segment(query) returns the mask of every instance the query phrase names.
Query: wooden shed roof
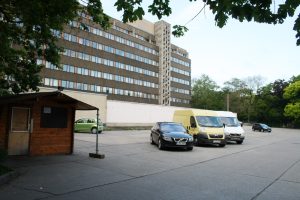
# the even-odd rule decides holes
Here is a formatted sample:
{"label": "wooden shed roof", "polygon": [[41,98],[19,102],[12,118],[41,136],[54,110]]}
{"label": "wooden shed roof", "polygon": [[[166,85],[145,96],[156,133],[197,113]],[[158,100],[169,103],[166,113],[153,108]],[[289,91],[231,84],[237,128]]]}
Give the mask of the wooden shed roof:
{"label": "wooden shed roof", "polygon": [[98,110],[98,108],[73,98],[67,95],[60,92],[61,91],[56,91],[54,92],[44,92],[30,93],[13,95],[5,96],[0,96],[0,105],[7,104],[18,103],[28,101],[32,101],[37,100],[40,98],[52,98],[56,100],[58,102],[62,104],[74,104],[76,110]]}

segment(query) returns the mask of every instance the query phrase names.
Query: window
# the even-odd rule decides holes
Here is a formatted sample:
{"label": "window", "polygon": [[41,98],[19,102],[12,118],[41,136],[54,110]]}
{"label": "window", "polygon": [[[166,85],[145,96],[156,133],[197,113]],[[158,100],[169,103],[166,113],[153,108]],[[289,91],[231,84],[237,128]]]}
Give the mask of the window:
{"label": "window", "polygon": [[67,128],[68,116],[68,112],[67,108],[55,107],[46,107],[46,106],[42,108],[41,113],[41,120],[40,125],[41,123],[41,128]]}
{"label": "window", "polygon": [[12,114],[11,127],[11,131],[14,132],[25,132],[29,131],[29,127],[30,113],[30,109],[28,108],[18,108],[14,107],[16,108],[12,108]]}

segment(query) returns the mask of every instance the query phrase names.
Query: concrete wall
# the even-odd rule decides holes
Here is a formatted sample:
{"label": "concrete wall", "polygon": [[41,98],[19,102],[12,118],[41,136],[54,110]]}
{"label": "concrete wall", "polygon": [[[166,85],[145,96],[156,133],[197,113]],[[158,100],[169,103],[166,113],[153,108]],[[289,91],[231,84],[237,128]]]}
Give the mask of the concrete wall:
{"label": "concrete wall", "polygon": [[134,22],[129,22],[128,24],[134,27],[142,30],[149,33],[154,35],[154,24],[151,22],[144,19],[142,20],[138,20]]}
{"label": "concrete wall", "polygon": [[[107,105],[107,95],[101,94],[92,93],[76,91],[68,90],[63,90],[63,93],[69,96],[78,100],[94,106],[99,108],[99,116],[102,122],[106,123]],[[91,118],[96,118],[96,111],[76,111],[75,120],[81,118],[86,118],[84,117]],[[55,91],[57,89],[52,88],[40,87],[40,91],[43,92]]]}
{"label": "concrete wall", "polygon": [[107,120],[106,122],[107,126],[151,126],[156,122],[161,121],[172,121],[174,111],[180,109],[188,109],[190,108],[167,106],[138,103],[126,102],[111,100],[107,100]]}

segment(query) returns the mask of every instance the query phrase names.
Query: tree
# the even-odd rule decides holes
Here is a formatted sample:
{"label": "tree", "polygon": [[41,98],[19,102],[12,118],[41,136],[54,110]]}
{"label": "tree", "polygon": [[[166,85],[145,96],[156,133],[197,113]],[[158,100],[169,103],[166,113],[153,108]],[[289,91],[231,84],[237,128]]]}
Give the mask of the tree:
{"label": "tree", "polygon": [[199,79],[193,79],[192,89],[192,93],[191,106],[194,108],[208,109],[215,110],[223,110],[224,108],[224,96],[222,92],[218,91],[219,87],[216,83],[216,82],[212,80],[209,76],[203,74]]}
{"label": "tree", "polygon": [[298,121],[299,123],[300,121],[300,80],[290,84],[289,86],[284,89],[284,93],[283,97],[290,102],[285,106],[284,111],[284,115],[293,119],[294,121],[294,123]]}
{"label": "tree", "polygon": [[264,122],[273,125],[280,126],[285,125],[288,123],[288,119],[284,116],[284,109],[288,101],[283,98],[284,89],[288,86],[289,83],[284,80],[277,80],[267,85],[258,90],[258,92],[256,96],[253,104],[254,106],[253,111],[254,109],[253,119],[256,119],[256,121]]}
{"label": "tree", "polygon": [[224,87],[222,89],[228,96],[229,94],[229,109],[230,111],[238,113],[240,119],[243,120],[247,120],[248,118],[248,108],[250,95],[251,91],[247,88],[247,85],[245,81],[237,78],[232,78],[231,80],[227,81],[224,83]]}
{"label": "tree", "polygon": [[254,104],[255,95],[261,87],[264,84],[265,80],[262,76],[253,76],[245,78],[244,82],[246,83],[246,88],[248,88],[248,90],[246,90],[248,93],[248,97],[246,98],[246,102],[248,102],[244,105],[247,107],[247,121],[250,122],[251,120],[251,115],[253,111],[253,102]]}
{"label": "tree", "polygon": [[41,0],[0,0],[0,39],[1,43],[0,54],[0,95],[11,93],[18,93],[31,90],[38,91],[38,86],[40,82],[39,72],[43,66],[36,63],[37,57],[41,57],[46,60],[59,67],[59,62],[60,58],[59,53],[63,50],[56,45],[56,38],[53,33],[53,30],[63,30],[63,26],[71,20],[76,19],[80,21],[78,12],[86,12],[93,16],[93,20],[105,28],[109,28],[109,17],[103,13],[102,6],[100,0],[90,0],[84,9],[77,0],[66,0],[62,1],[58,0],[47,1]]}
{"label": "tree", "polygon": [[[199,8],[199,12],[196,16],[203,11],[205,7],[209,8],[215,16],[216,25],[222,28],[227,22],[230,16],[231,17],[241,22],[245,21],[252,21],[260,23],[277,24],[282,24],[289,17],[293,17],[297,8],[298,8],[300,4],[300,0],[287,0],[283,3],[277,5],[276,1],[266,0],[218,0],[201,0],[204,2],[204,6],[201,8]],[[145,14],[144,9],[140,6],[143,0],[117,0],[115,4],[118,11],[123,11],[123,22],[134,21],[137,19],[142,19],[143,15]],[[160,19],[164,16],[169,16],[172,12],[170,5],[170,0],[153,0],[151,4],[148,6],[148,10],[151,14],[155,15]],[[173,34],[178,37],[183,35],[188,30],[186,26],[178,25],[173,26],[174,29]],[[300,13],[296,20],[294,25],[293,30],[296,31],[297,45],[300,45]],[[192,1],[198,1],[196,0],[189,0]]]}
{"label": "tree", "polygon": [[[36,58],[41,57],[46,60],[59,67],[59,53],[63,50],[56,45],[56,39],[53,34],[53,30],[62,30],[64,25],[70,21],[75,19],[81,22],[79,12],[85,12],[92,16],[94,22],[98,23],[105,29],[110,27],[109,17],[105,14],[100,0],[66,0],[62,1],[58,0],[47,1],[43,0],[0,0],[0,39],[1,43],[0,56],[0,95],[8,92],[17,93],[30,90],[38,91],[38,86],[40,82],[39,72],[43,66],[36,63]],[[277,5],[277,10],[273,9],[273,1],[269,0],[203,0],[204,6],[200,8],[199,14],[207,6],[215,16],[216,26],[223,27],[226,23],[230,16],[231,17],[240,21],[253,21],[261,23],[277,24],[284,22],[286,18],[294,16],[296,10],[299,6],[300,0],[286,0],[284,3]],[[145,12],[141,5],[144,0],[115,0],[116,9],[123,12],[123,22],[131,22],[143,18]],[[170,0],[153,0],[148,7],[148,12],[156,16],[160,19],[164,16],[169,16],[172,12],[170,5]],[[175,24],[173,34],[176,36],[182,36],[188,29],[184,26]],[[296,31],[297,45],[300,45],[300,14],[295,22],[293,29]],[[79,2],[84,3],[85,7],[81,6]]]}

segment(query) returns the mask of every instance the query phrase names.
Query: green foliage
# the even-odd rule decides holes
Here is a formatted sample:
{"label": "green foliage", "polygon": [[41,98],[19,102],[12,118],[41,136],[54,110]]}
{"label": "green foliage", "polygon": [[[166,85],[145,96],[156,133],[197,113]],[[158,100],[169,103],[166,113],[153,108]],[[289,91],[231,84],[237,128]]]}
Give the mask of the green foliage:
{"label": "green foliage", "polygon": [[[117,6],[117,11],[123,11],[123,21],[124,23],[128,22],[132,22],[137,20],[140,19],[140,21],[143,17],[143,16],[145,13],[143,9],[140,5],[142,1],[143,0],[129,0],[125,1],[121,0],[117,0],[115,4],[116,8]],[[137,8],[134,7],[138,4]]]}
{"label": "green foliage", "polygon": [[199,79],[195,79],[193,80],[192,93],[191,106],[195,108],[207,109],[216,110],[223,110],[224,108],[224,94],[220,91],[218,91],[219,86],[212,80],[206,75],[202,75]]}
{"label": "green foliage", "polygon": [[294,103],[290,103],[287,105],[286,106],[284,110],[284,112],[285,116],[293,118],[296,120],[299,120],[300,118],[300,102],[296,102]]}
{"label": "green foliage", "polygon": [[[43,0],[0,0],[0,39],[1,43],[0,54],[0,95],[5,95],[11,93],[18,93],[31,90],[38,91],[38,87],[41,81],[39,73],[44,66],[36,64],[36,58],[40,57],[50,62],[59,68],[60,56],[58,54],[64,50],[56,45],[56,37],[53,35],[52,30],[63,30],[63,26],[70,21],[75,19],[81,21],[78,13],[82,12],[91,15],[94,22],[99,23],[105,30],[110,27],[109,17],[103,11],[101,0],[96,0],[80,1],[86,3],[86,7],[81,6],[78,0],[66,0],[62,1],[58,0],[47,1]],[[214,13],[216,23],[219,27],[223,27],[231,17],[240,21],[251,21],[274,24],[283,23],[287,17],[294,17],[296,9],[299,8],[300,0],[288,0],[278,6],[277,12],[273,8],[273,1],[269,0],[226,0],[228,1],[203,0],[206,6]],[[145,12],[141,5],[144,0],[116,0],[115,4],[117,11],[123,11],[123,22],[131,22],[143,18]],[[170,5],[170,0],[153,0],[148,7],[148,12],[156,16],[160,19],[164,16],[169,16],[172,12]],[[175,25],[172,33],[177,37],[182,36],[188,30],[186,26]],[[300,45],[300,14],[295,22],[293,29],[297,32],[297,44]],[[204,9],[203,8],[199,8],[200,12]]]}
{"label": "green foliage", "polygon": [[286,88],[285,87],[284,94],[285,95],[283,95],[285,99],[290,100],[292,102],[296,102],[300,100],[300,81],[297,81],[291,84]]}
{"label": "green foliage", "polygon": [[300,81],[295,81],[297,82],[292,83],[286,88],[285,88],[283,97],[287,100],[290,102],[285,106],[284,111],[284,115],[293,119],[294,121],[294,123],[300,120]]}
{"label": "green foliage", "polygon": [[148,13],[149,11],[152,15],[156,15],[160,20],[162,17],[163,16],[168,16],[172,13],[172,9],[169,6],[169,2],[171,1],[167,0],[153,0],[153,3],[150,5],[149,6]]}
{"label": "green foliage", "polygon": [[38,0],[34,1],[10,0],[1,0],[0,7],[0,16],[2,17],[0,21],[0,39],[1,43],[0,54],[0,83],[1,93],[4,94],[10,91],[13,93],[18,93],[32,89],[37,91],[40,80],[39,73],[43,65],[36,65],[36,58],[41,57],[58,66],[59,60],[59,53],[61,49],[55,45],[56,39],[51,32],[52,29],[62,30],[64,24],[77,16],[77,10],[80,8],[78,2],[74,0],[69,0],[61,1],[57,0],[49,1]]}
{"label": "green foliage", "polygon": [[[252,21],[260,23],[275,24],[282,24],[288,18],[294,16],[296,10],[300,4],[300,0],[288,0],[279,4],[275,1],[269,0],[222,0],[203,0],[204,4],[210,9],[215,16],[215,21],[217,26],[221,28],[225,26],[227,22],[230,17],[237,20],[241,22],[245,21]],[[140,5],[142,2],[142,0],[129,0],[125,1],[121,0],[117,0],[115,6],[117,6],[117,10],[119,11],[123,10],[123,22],[134,21],[138,19],[142,19],[143,15],[145,14],[143,9]],[[169,5],[169,0],[153,0],[151,4],[148,6],[148,10],[151,14],[157,16],[159,20],[164,16],[168,16],[172,13],[172,9]],[[300,45],[300,13],[295,21],[294,25],[293,30],[296,31],[297,45]],[[176,25],[173,32],[174,36],[178,37],[183,35],[188,29],[184,26],[180,25]],[[190,2],[196,1],[198,0],[190,0]],[[203,10],[199,7],[200,12]],[[134,7],[138,6],[137,8]]]}
{"label": "green foliage", "polygon": [[253,119],[256,119],[256,122],[264,122],[274,126],[285,126],[287,125],[289,120],[284,116],[284,107],[286,106],[287,102],[283,97],[284,89],[288,86],[288,82],[287,82],[283,80],[277,80],[259,89],[254,101],[254,108]]}
{"label": "green foliage", "polygon": [[[225,26],[230,16],[231,17],[240,21],[240,22],[247,21],[252,21],[260,23],[275,24],[281,24],[289,17],[293,17],[297,8],[298,8],[300,4],[300,0],[288,0],[278,5],[276,1],[266,0],[230,0],[226,1],[220,0],[203,0],[209,7],[211,11],[215,14],[215,19],[217,26],[221,27]],[[299,14],[292,29],[296,31],[297,45],[300,45],[300,16]],[[279,7],[276,11],[274,4]]]}
{"label": "green foliage", "polygon": [[224,87],[220,91],[220,87],[206,75],[202,75],[199,79],[194,79],[192,86],[192,95],[191,106],[194,108],[217,110],[226,110],[226,96],[229,95],[230,111],[238,113],[239,119],[243,121],[254,122],[261,122],[269,124],[269,125],[281,127],[282,126],[297,127],[297,124],[300,124],[300,81],[293,81],[298,80],[299,76],[292,77],[290,82],[282,80],[277,80],[262,87],[262,78],[257,76],[249,77],[244,80],[234,78],[224,83]]}
{"label": "green foliage", "polygon": [[92,16],[94,22],[98,23],[105,29],[110,28],[109,17],[103,13],[102,5],[100,0],[89,0],[86,7],[81,6],[77,0],[66,0],[62,1],[58,0],[47,1],[41,0],[0,0],[0,39],[1,43],[0,54],[0,95],[6,95],[12,93],[18,93],[31,90],[38,91],[38,87],[41,81],[39,73],[44,66],[36,63],[38,57],[42,58],[50,62],[59,68],[60,57],[59,53],[64,50],[55,44],[57,40],[52,31],[55,30],[61,31],[68,22],[75,19],[81,21],[80,16],[77,14],[81,12],[87,13]]}
{"label": "green foliage", "polygon": [[[99,24],[103,29],[107,30],[111,25],[109,21],[109,16],[105,14],[102,7],[102,3],[98,0],[89,0],[88,4],[87,5],[87,13],[89,13],[92,17],[93,15],[93,21]],[[85,12],[85,10],[81,10],[81,12]]]}
{"label": "green foliage", "polygon": [[184,33],[188,31],[188,28],[184,26],[176,25],[173,26],[174,31],[171,33],[176,37],[180,37],[184,35]]}

